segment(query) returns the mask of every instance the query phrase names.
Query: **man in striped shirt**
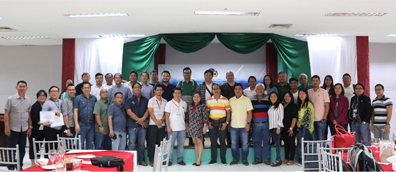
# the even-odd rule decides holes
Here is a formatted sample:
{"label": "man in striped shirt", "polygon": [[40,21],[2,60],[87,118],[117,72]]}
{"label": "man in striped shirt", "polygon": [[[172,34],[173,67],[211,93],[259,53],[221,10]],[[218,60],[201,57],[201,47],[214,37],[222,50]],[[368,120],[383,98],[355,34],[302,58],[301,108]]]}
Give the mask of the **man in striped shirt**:
{"label": "man in striped shirt", "polygon": [[384,92],[384,86],[381,84],[377,84],[375,87],[375,92],[377,96],[373,101],[372,105],[373,109],[372,121],[373,121],[371,125],[371,130],[374,134],[375,138],[379,138],[385,140],[389,140],[390,128],[390,124],[392,113],[393,104],[391,99],[387,97],[383,94]]}
{"label": "man in striped shirt", "polygon": [[223,165],[227,165],[226,158],[226,146],[225,142],[226,136],[227,126],[230,120],[230,105],[228,99],[220,95],[221,91],[219,84],[214,83],[212,86],[213,96],[207,100],[207,106],[210,111],[209,116],[209,131],[211,143],[211,160],[209,163],[209,165],[217,163],[217,140],[219,137],[220,143],[220,154],[221,160]]}

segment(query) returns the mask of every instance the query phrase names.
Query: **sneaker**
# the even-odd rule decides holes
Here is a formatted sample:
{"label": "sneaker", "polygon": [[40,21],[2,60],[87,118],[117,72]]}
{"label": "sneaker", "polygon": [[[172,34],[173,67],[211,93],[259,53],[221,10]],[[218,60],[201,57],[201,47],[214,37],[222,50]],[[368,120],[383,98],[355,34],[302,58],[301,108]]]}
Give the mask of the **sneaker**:
{"label": "sneaker", "polygon": [[250,165],[249,164],[248,161],[243,161],[242,164],[246,166]]}
{"label": "sneaker", "polygon": [[180,165],[185,166],[187,164],[185,162],[181,161],[177,163]]}
{"label": "sneaker", "polygon": [[251,164],[256,165],[261,163],[263,162],[259,161],[256,160]]}
{"label": "sneaker", "polygon": [[235,165],[240,163],[237,161],[233,161],[229,164],[231,165]]}
{"label": "sneaker", "polygon": [[272,164],[268,161],[265,161],[264,163],[265,165],[269,165]]}
{"label": "sneaker", "polygon": [[208,163],[208,165],[212,165],[218,163],[216,161],[212,160]]}
{"label": "sneaker", "polygon": [[295,163],[297,166],[302,167],[301,163],[297,163],[299,162]]}
{"label": "sneaker", "polygon": [[169,161],[168,164],[168,166],[172,166],[172,162]]}
{"label": "sneaker", "polygon": [[227,166],[227,162],[226,161],[222,161],[223,166]]}

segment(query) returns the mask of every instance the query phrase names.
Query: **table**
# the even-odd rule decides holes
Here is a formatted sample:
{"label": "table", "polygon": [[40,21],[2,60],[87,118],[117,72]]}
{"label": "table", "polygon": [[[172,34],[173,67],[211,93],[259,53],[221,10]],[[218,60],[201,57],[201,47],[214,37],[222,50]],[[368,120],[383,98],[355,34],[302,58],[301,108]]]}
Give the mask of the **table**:
{"label": "table", "polygon": [[[95,157],[106,156],[112,156],[124,159],[125,163],[124,167],[124,171],[128,171],[129,172],[134,171],[134,167],[136,167],[136,155],[135,157],[136,152],[134,151],[105,151],[87,150],[81,151],[77,150],[75,151],[71,151],[65,154],[66,155],[77,155],[75,156],[82,155],[91,154],[97,156]],[[100,167],[88,164],[82,164],[81,170],[94,171],[117,171],[117,167],[109,167],[103,168],[105,167]],[[36,165],[21,171],[48,171],[50,170],[45,170]],[[90,161],[90,159],[84,159],[84,161]],[[51,163],[50,161],[49,166]]]}

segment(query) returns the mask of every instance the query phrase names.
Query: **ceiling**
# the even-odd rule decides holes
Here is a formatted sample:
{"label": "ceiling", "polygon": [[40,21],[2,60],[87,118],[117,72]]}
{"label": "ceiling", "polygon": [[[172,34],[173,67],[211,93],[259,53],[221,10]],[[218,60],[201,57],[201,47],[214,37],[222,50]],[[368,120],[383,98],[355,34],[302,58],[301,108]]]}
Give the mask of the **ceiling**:
{"label": "ceiling", "polygon": [[[0,0],[0,27],[10,27],[17,30],[16,32],[0,32],[0,37],[9,36],[49,36],[49,39],[20,40],[9,40],[0,38],[0,45],[62,45],[62,38],[99,38],[98,35],[130,34],[145,34],[149,36],[161,33],[217,32],[273,33],[304,40],[304,37],[295,37],[294,34],[336,34],[342,36],[369,36],[370,42],[389,43],[396,43],[396,37],[388,37],[387,34],[396,34],[396,1],[392,0],[138,0],[4,0]],[[260,16],[214,16],[194,15],[194,11],[221,11],[225,8],[229,11],[260,12]],[[130,16],[122,17],[81,18],[73,19],[66,18],[62,14],[99,13],[111,13],[113,12],[126,12]],[[381,17],[333,17],[323,15],[331,12],[365,12],[369,13],[382,12],[388,13]],[[269,29],[270,24],[294,24],[288,29]],[[130,38],[125,41],[135,40]]]}

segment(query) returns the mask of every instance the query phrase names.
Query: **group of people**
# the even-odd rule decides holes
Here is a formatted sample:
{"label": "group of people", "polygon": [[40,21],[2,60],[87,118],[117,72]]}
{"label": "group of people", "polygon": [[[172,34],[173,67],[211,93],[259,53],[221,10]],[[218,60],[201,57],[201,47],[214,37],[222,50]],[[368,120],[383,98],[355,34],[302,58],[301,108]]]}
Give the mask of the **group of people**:
{"label": "group of people", "polygon": [[[165,137],[171,140],[172,146],[177,139],[177,164],[184,165],[183,154],[186,132],[194,144],[197,158],[193,165],[200,166],[203,149],[203,140],[208,126],[211,145],[211,160],[208,165],[217,164],[217,150],[219,145],[221,164],[226,165],[226,148],[231,147],[233,160],[229,165],[234,165],[240,162],[239,148],[242,148],[242,165],[249,165],[247,159],[249,151],[248,141],[251,137],[254,148],[254,164],[262,163],[273,166],[293,165],[296,148],[295,137],[297,137],[298,163],[301,163],[301,140],[326,140],[329,127],[332,135],[336,134],[335,125],[340,125],[347,130],[348,126],[356,133],[355,141],[370,145],[370,129],[376,138],[389,139],[389,131],[392,112],[392,101],[384,95],[384,86],[380,84],[375,85],[376,97],[371,104],[371,99],[364,94],[364,86],[360,83],[353,85],[349,74],[343,74],[343,83],[334,84],[332,76],[326,75],[322,88],[320,77],[316,75],[312,76],[309,84],[307,74],[301,74],[298,79],[293,77],[288,80],[286,73],[281,71],[278,75],[279,83],[273,84],[271,75],[265,75],[263,83],[258,83],[254,75],[248,78],[249,87],[244,90],[242,84],[234,82],[234,72],[227,72],[226,76],[227,82],[220,85],[213,82],[213,73],[210,69],[204,72],[205,81],[199,84],[191,78],[192,69],[187,67],[182,70],[184,79],[175,85],[168,83],[172,75],[167,71],[161,72],[161,82],[158,81],[158,72],[154,70],[149,73],[142,72],[138,83],[138,72],[132,71],[129,77],[130,81],[123,81],[120,73],[104,75],[98,72],[95,76],[96,85],[89,84],[90,76],[87,72],[81,75],[83,82],[75,86],[72,78],[65,80],[66,89],[61,92],[57,86],[51,86],[48,91],[39,90],[36,95],[37,101],[32,105],[31,99],[25,95],[29,85],[24,81],[18,81],[16,88],[18,93],[8,98],[5,107],[5,133],[8,138],[8,148],[19,144],[20,159],[24,158],[27,135],[31,146],[34,139],[40,141],[44,140],[48,141],[57,140],[57,136],[66,137],[80,136],[83,149],[126,150],[138,150],[138,164],[146,166],[144,151],[147,143],[150,166],[153,166],[155,148]],[[40,111],[54,111],[57,117],[63,117],[65,125],[61,127],[51,127],[51,123],[40,121]],[[276,147],[276,161],[270,164],[271,137]],[[281,161],[281,139],[284,143],[285,160]],[[34,150],[30,145],[29,156],[34,165]],[[174,146],[171,147],[169,165],[173,163]],[[11,171],[15,166],[9,165]]]}

